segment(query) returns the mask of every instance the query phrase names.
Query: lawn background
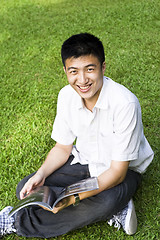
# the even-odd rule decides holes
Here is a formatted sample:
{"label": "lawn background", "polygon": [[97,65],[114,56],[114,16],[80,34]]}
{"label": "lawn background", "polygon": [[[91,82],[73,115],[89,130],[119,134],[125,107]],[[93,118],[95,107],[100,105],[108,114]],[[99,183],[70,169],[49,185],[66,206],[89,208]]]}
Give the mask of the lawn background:
{"label": "lawn background", "polygon": [[[14,205],[16,201],[15,193],[16,185],[24,176],[36,170],[43,162],[48,152],[54,144],[50,137],[54,118],[56,113],[56,104],[58,92],[67,82],[61,63],[60,51],[62,42],[70,36],[82,32],[89,32],[96,35],[102,40],[105,49],[107,70],[105,75],[124,85],[137,95],[141,105],[145,134],[155,153],[154,160],[144,175],[142,184],[134,198],[139,225],[137,233],[133,236],[129,237],[121,230],[117,232],[113,227],[108,226],[106,222],[102,222],[94,224],[53,239],[69,240],[108,239],[137,239],[142,240],[159,239],[159,227],[160,207],[159,202],[160,190],[159,165],[160,153],[159,149],[160,143],[160,84],[159,65],[160,37],[159,33],[160,27],[160,2],[156,0],[83,0],[79,1],[75,0],[0,0],[0,48],[1,114],[0,118],[1,126],[0,185],[0,210],[7,205]],[[15,235],[5,236],[5,239],[27,239]]]}

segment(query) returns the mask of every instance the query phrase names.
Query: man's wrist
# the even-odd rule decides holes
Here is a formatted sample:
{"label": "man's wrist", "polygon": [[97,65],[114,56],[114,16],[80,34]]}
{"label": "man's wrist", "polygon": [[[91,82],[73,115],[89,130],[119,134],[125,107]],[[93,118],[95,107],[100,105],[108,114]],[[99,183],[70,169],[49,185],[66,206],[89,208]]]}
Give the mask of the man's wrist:
{"label": "man's wrist", "polygon": [[36,173],[37,174],[41,176],[42,178],[46,178],[47,177],[45,173],[45,171],[41,166]]}

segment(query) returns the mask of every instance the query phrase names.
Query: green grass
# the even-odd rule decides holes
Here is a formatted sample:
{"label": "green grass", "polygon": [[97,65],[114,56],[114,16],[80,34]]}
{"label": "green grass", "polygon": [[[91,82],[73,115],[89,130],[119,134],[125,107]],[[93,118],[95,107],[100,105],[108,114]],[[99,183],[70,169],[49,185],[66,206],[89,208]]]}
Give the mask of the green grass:
{"label": "green grass", "polygon": [[[50,137],[52,126],[56,111],[57,93],[67,82],[61,63],[60,50],[62,42],[71,35],[82,32],[89,32],[99,37],[104,43],[107,67],[106,74],[114,80],[124,85],[137,95],[141,103],[145,134],[155,153],[154,160],[144,175],[142,184],[134,199],[139,223],[137,233],[132,237],[126,236],[121,229],[118,233],[113,227],[108,226],[106,222],[97,223],[53,239],[64,240],[93,239],[97,240],[108,239],[132,239],[145,240],[158,239],[159,230],[158,221],[160,215],[159,211],[160,181],[159,175],[160,167],[159,161],[160,157],[159,145],[160,141],[160,108],[159,67],[160,37],[159,33],[160,27],[160,5],[158,0],[97,0],[93,1],[85,0],[22,0],[0,0],[0,68],[1,90],[1,149],[0,170],[1,174],[0,183],[0,209],[8,205],[14,205],[16,201],[15,190],[17,184],[21,178],[37,169],[44,160],[46,155],[54,144]],[[4,239],[25,239],[27,238],[10,235]]]}

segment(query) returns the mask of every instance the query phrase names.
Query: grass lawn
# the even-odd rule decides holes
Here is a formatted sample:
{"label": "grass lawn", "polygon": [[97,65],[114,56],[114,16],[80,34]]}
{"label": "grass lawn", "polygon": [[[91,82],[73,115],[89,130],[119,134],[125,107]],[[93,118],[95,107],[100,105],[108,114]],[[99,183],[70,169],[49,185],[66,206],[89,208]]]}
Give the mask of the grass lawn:
{"label": "grass lawn", "polygon": [[[60,54],[61,45],[65,39],[74,34],[82,32],[89,32],[99,37],[102,41],[105,48],[107,67],[105,75],[124,85],[137,95],[141,104],[145,134],[155,153],[154,160],[144,175],[142,184],[134,198],[139,223],[137,233],[129,238],[122,230],[118,231],[113,227],[108,226],[106,222],[100,222],[53,239],[64,240],[93,239],[98,240],[102,239],[113,240],[119,239],[158,240],[159,232],[158,218],[160,218],[160,206],[159,202],[160,190],[160,162],[160,153],[159,149],[160,143],[160,80],[159,67],[160,37],[159,33],[160,27],[160,2],[156,0],[97,0],[93,1],[85,0],[6,0],[0,0],[0,50],[1,110],[1,147],[0,170],[1,174],[0,183],[0,210],[7,205],[14,205],[16,201],[15,191],[17,183],[26,175],[36,170],[44,160],[48,152],[54,144],[50,137],[54,118],[56,113],[56,104],[58,92],[67,82],[62,66]],[[5,239],[27,239],[15,235],[5,236]]]}

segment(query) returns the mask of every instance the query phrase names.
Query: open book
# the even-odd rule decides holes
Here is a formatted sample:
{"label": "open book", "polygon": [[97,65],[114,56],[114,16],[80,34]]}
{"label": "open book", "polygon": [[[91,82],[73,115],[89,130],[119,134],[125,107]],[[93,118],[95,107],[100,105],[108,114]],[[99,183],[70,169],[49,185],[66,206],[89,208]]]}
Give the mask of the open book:
{"label": "open book", "polygon": [[47,210],[52,211],[55,206],[62,200],[72,195],[77,194],[83,192],[94,190],[99,188],[98,185],[98,181],[96,177],[90,177],[92,178],[85,179],[68,186],[64,188],[61,192],[57,198],[56,195],[54,191],[50,188],[48,186],[44,186],[38,187],[30,192],[24,199],[20,200],[17,204],[11,211],[8,216],[12,216],[13,215],[22,208],[34,205],[38,205],[41,207],[46,209]]}

